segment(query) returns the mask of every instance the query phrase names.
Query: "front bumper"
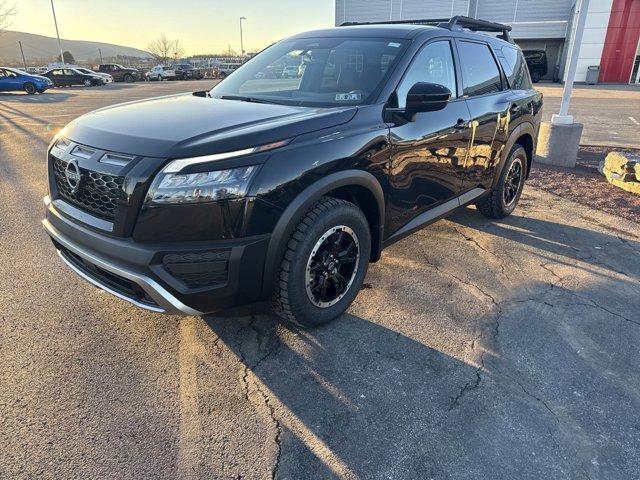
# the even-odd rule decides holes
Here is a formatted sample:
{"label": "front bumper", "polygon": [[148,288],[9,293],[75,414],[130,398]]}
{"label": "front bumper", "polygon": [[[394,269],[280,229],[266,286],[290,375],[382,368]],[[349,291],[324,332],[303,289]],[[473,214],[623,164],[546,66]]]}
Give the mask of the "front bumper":
{"label": "front bumper", "polygon": [[[45,197],[46,218],[42,221],[44,228],[65,264],[81,277],[100,288],[139,307],[156,312],[189,315],[201,315],[253,303],[262,299],[261,285],[265,258],[269,237],[264,235],[250,238],[207,242],[153,243],[139,243],[130,239],[113,237],[80,225],[65,215],[49,197]],[[203,265],[226,266],[214,274],[215,284],[193,285],[188,283]],[[209,261],[216,252],[225,252],[223,257],[217,256],[215,262],[189,263],[208,255]],[[179,263],[167,263],[167,258],[178,259]]]}

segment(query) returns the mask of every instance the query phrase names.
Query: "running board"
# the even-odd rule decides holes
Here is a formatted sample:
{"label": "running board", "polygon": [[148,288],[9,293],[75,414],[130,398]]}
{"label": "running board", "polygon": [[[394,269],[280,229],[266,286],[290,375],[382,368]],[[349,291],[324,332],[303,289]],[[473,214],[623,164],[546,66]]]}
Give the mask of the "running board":
{"label": "running board", "polygon": [[384,248],[402,239],[420,229],[444,217],[448,214],[460,207],[467,205],[479,197],[486,193],[486,190],[481,188],[475,188],[457,197],[430,209],[418,215],[392,235],[388,239],[384,241]]}

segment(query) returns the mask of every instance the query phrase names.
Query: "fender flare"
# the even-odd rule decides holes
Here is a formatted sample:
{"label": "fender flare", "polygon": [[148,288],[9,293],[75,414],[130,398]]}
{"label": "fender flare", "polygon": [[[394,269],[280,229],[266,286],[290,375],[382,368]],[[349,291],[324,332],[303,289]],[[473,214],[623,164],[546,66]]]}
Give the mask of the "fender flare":
{"label": "fender flare", "polygon": [[376,235],[372,230],[372,240],[376,239],[378,245],[372,245],[372,251],[376,251],[378,256],[382,248],[382,230],[384,225],[385,209],[385,199],[383,189],[376,177],[370,173],[362,170],[351,169],[330,174],[315,182],[299,193],[283,212],[273,230],[267,249],[263,277],[263,294],[270,292],[275,282],[279,264],[284,254],[287,242],[298,222],[313,203],[332,190],[346,186],[362,186],[371,192],[376,200],[378,211],[378,224],[371,227],[379,230]]}
{"label": "fender flare", "polygon": [[[506,160],[517,139],[524,134],[528,134],[532,137],[533,147],[532,158],[535,153],[536,139],[536,132],[533,125],[530,122],[526,121],[519,124],[510,134],[504,148],[503,153],[498,170],[494,176],[492,187],[495,187],[501,175],[506,162]],[[528,176],[530,168],[527,172],[527,176]],[[533,157],[530,161],[533,162]]]}

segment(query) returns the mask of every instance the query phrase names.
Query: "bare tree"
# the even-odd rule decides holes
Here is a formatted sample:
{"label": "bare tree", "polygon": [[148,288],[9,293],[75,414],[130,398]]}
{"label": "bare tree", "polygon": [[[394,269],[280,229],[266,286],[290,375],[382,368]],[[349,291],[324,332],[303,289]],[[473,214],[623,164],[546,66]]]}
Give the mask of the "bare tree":
{"label": "bare tree", "polygon": [[149,52],[158,63],[165,64],[169,63],[170,59],[179,58],[184,54],[184,48],[179,40],[171,40],[167,38],[165,34],[161,34],[157,39],[151,42],[148,46]]}
{"label": "bare tree", "polygon": [[9,19],[17,13],[17,9],[16,9],[15,5],[9,6],[6,1],[0,1],[0,31],[6,29],[10,24]]}

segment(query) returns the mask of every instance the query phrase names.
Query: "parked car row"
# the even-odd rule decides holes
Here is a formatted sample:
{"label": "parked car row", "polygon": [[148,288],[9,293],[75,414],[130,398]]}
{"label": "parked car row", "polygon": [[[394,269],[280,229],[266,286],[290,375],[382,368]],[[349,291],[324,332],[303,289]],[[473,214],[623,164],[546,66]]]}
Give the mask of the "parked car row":
{"label": "parked car row", "polygon": [[180,80],[199,80],[205,77],[201,70],[194,67],[188,63],[184,63],[182,64],[176,64],[169,66],[159,65],[153,68],[145,74],[146,81]]}

